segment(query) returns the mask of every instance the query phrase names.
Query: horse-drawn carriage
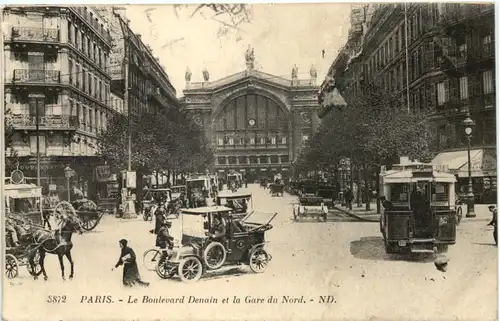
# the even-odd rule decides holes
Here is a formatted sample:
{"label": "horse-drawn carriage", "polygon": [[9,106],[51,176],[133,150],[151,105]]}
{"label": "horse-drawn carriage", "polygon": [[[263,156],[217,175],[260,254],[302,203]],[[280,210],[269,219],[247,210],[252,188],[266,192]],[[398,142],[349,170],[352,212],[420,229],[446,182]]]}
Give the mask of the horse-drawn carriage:
{"label": "horse-drawn carriage", "polygon": [[[155,272],[163,279],[171,278],[177,275],[183,282],[197,282],[207,271],[215,271],[223,266],[238,265],[244,264],[249,266],[252,271],[256,273],[264,272],[272,258],[264,248],[265,243],[264,238],[266,232],[272,228],[271,222],[277,214],[262,213],[258,216],[254,211],[241,220],[235,220],[232,216],[232,209],[224,206],[214,206],[190,209],[183,209],[181,214],[182,220],[182,235],[181,246],[169,251],[167,260],[159,260]],[[226,222],[226,232],[222,239],[212,237],[216,226],[222,220]]]}
{"label": "horse-drawn carriage", "polygon": [[43,220],[41,208],[42,192],[42,188],[31,184],[7,184],[4,188],[6,203],[6,241],[5,274],[7,278],[11,279],[18,276],[20,266],[26,266],[30,275],[37,275],[41,270],[39,262],[39,255],[33,255],[33,264],[29,264],[28,258],[34,246],[29,236],[33,229],[38,228],[43,228],[42,222]]}
{"label": "horse-drawn carriage", "polygon": [[280,196],[282,197],[284,193],[284,185],[280,183],[275,183],[269,184],[269,187],[271,196]]}
{"label": "horse-drawn carriage", "polygon": [[307,185],[303,185],[298,197],[298,202],[293,204],[293,217],[295,221],[309,217],[314,219],[326,221],[327,220],[328,208],[324,202],[323,197],[317,195],[317,186],[309,184]]}
{"label": "horse-drawn carriage", "polygon": [[[81,221],[82,228],[86,231],[91,231],[95,229],[106,212],[101,209],[91,200],[84,198],[70,202],[66,201],[61,201],[53,208],[43,209],[45,220],[49,220],[50,216],[54,216],[55,220],[59,223],[61,219],[68,216],[68,215],[77,216]],[[50,228],[50,222],[49,225]]]}

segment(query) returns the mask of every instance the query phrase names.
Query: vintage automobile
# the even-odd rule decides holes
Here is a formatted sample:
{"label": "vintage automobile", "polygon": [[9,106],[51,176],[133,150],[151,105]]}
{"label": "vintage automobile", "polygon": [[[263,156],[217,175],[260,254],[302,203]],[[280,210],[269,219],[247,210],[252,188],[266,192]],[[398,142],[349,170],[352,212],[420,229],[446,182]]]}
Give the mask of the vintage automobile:
{"label": "vintage automobile", "polygon": [[233,209],[233,218],[243,218],[249,213],[253,211],[252,197],[252,193],[241,192],[237,192],[233,193],[226,191],[227,192],[222,192],[218,194],[215,200],[215,204],[219,206],[225,206]]}
{"label": "vintage automobile", "polygon": [[151,221],[154,215],[154,211],[153,208],[155,208],[159,205],[161,200],[163,200],[168,203],[172,201],[172,190],[168,188],[157,188],[153,189],[147,189],[143,198],[142,203],[142,213],[144,221]]}
{"label": "vintage automobile", "polygon": [[[233,209],[223,206],[215,206],[190,209],[183,209],[181,214],[182,224],[182,235],[181,246],[169,251],[167,260],[159,260],[155,270],[159,277],[166,279],[178,275],[183,282],[197,282],[207,271],[214,271],[224,266],[246,264],[255,274],[264,272],[272,258],[264,248],[265,242],[265,232],[272,228],[271,222],[277,214],[253,212],[242,220],[235,220],[232,216]],[[217,241],[208,236],[213,232],[215,218],[226,221],[226,236],[223,240]]]}
{"label": "vintage automobile", "polygon": [[318,184],[317,190],[316,191],[316,195],[322,198],[323,199],[323,203],[329,208],[333,208],[338,192],[338,190],[334,185],[326,184]]}
{"label": "vintage automobile", "polygon": [[321,220],[324,222],[327,220],[328,208],[325,204],[322,197],[316,195],[316,185],[303,185],[298,197],[298,202],[293,204],[292,211],[293,209],[293,217],[296,222],[303,219],[310,218]]}
{"label": "vintage automobile", "polygon": [[189,203],[189,207],[191,208],[207,206],[207,199],[210,195],[211,186],[210,181],[210,177],[203,175],[193,176],[186,180],[187,192],[187,198]]}
{"label": "vintage automobile", "polygon": [[303,183],[299,180],[290,180],[287,186],[286,185],[286,190],[289,194],[294,195],[298,195],[298,194],[300,191],[302,184]]}
{"label": "vintage automobile", "polygon": [[236,189],[238,189],[242,187],[242,184],[243,178],[241,173],[233,172],[234,173],[229,173],[227,176],[227,186],[229,190],[234,183],[235,190]]}
{"label": "vintage automobile", "polygon": [[170,187],[172,195],[171,194],[172,200],[172,201],[176,200],[180,198],[181,194],[186,194],[187,190],[187,187],[184,185],[176,185],[178,186],[174,186]]}
{"label": "vintage automobile", "polygon": [[[23,225],[24,230],[28,232],[36,228],[43,228],[43,216],[42,188],[32,184],[4,184],[5,208],[5,214]],[[10,279],[17,277],[19,273],[19,266],[26,266],[30,275],[37,275],[42,271],[39,262],[40,257],[38,251],[34,259],[35,265],[33,269],[28,262],[28,253],[34,244],[29,240],[23,240],[19,239],[20,245],[15,245],[12,239],[11,231],[7,230],[6,233],[5,276]]]}
{"label": "vintage automobile", "polygon": [[455,176],[431,164],[414,163],[393,166],[392,170],[381,174],[381,194],[383,210],[380,220],[380,230],[384,239],[386,253],[394,253],[427,252],[442,253],[447,251],[449,245],[455,244],[456,238],[455,184],[456,180]]}
{"label": "vintage automobile", "polygon": [[269,183],[269,188],[271,196],[280,196],[282,197],[284,193],[284,184],[278,183],[271,183],[270,185]]}

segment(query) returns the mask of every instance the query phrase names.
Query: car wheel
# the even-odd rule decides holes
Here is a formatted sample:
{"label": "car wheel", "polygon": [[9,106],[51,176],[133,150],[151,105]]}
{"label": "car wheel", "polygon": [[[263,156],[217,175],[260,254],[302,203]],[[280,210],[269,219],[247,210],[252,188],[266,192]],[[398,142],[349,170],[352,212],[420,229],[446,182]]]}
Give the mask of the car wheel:
{"label": "car wheel", "polygon": [[159,277],[163,279],[167,279],[172,277],[176,274],[176,270],[177,266],[173,266],[169,264],[167,259],[165,259],[165,261],[160,263],[160,261],[159,260],[155,268],[155,271]]}
{"label": "car wheel", "polygon": [[183,259],[179,264],[178,269],[178,274],[180,278],[183,282],[194,282],[198,281],[201,277],[203,272],[203,267],[201,262],[196,256],[192,256]]}
{"label": "car wheel", "polygon": [[208,269],[217,269],[221,267],[225,263],[227,255],[226,249],[224,247],[220,242],[212,242],[207,246],[203,252],[203,258],[204,262]]}
{"label": "car wheel", "polygon": [[249,266],[251,270],[255,273],[263,273],[267,268],[270,258],[269,254],[265,251],[263,247],[257,247],[257,248],[253,250],[250,254],[249,259]]}

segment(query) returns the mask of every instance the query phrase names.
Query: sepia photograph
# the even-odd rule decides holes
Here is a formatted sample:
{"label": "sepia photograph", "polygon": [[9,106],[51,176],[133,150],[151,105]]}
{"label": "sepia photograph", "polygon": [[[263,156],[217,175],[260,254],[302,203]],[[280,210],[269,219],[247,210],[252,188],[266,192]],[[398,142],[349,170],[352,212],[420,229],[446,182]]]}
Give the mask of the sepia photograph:
{"label": "sepia photograph", "polygon": [[3,177],[1,192],[3,268],[1,309],[3,321],[164,320],[431,320],[498,321],[497,166],[495,31],[495,4],[438,2],[328,3],[95,4],[2,5],[2,75]]}

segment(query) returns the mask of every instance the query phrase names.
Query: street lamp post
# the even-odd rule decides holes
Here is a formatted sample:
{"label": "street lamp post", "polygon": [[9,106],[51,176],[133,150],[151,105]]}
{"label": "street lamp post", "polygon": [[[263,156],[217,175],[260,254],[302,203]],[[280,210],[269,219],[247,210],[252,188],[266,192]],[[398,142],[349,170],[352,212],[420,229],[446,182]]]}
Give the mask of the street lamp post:
{"label": "street lamp post", "polygon": [[67,192],[68,202],[70,202],[70,179],[72,175],[73,170],[67,165],[64,170],[67,184]]}
{"label": "street lamp post", "polygon": [[474,197],[472,181],[471,170],[471,139],[474,126],[475,128],[475,123],[470,117],[470,113],[468,112],[465,119],[462,123],[467,139],[468,163],[468,182],[467,205],[467,212],[466,217],[469,218],[476,217],[474,210]]}

